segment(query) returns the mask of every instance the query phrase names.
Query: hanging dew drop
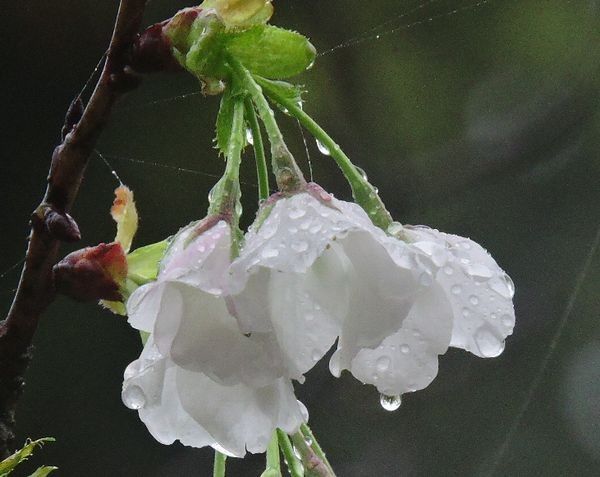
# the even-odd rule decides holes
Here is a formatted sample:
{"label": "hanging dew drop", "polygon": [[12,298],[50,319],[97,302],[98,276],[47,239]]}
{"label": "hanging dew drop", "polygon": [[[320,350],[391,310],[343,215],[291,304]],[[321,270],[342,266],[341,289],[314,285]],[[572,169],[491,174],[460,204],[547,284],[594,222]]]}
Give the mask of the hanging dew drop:
{"label": "hanging dew drop", "polygon": [[361,168],[357,166],[355,166],[355,167],[360,174],[363,179],[363,180],[368,181],[368,177],[365,171]]}
{"label": "hanging dew drop", "polygon": [[390,395],[380,394],[380,404],[384,410],[389,411],[394,411],[398,409],[401,405],[401,395]]}
{"label": "hanging dew drop", "polygon": [[146,397],[143,391],[138,385],[132,385],[127,387],[123,390],[122,399],[124,403],[129,409],[138,410],[144,407],[146,403]]}
{"label": "hanging dew drop", "polygon": [[323,144],[322,144],[317,138],[316,143],[318,149],[323,155],[328,156],[330,155],[330,150]]}
{"label": "hanging dew drop", "polygon": [[252,130],[249,128],[247,128],[245,134],[247,143],[251,145],[254,145],[254,140]]}

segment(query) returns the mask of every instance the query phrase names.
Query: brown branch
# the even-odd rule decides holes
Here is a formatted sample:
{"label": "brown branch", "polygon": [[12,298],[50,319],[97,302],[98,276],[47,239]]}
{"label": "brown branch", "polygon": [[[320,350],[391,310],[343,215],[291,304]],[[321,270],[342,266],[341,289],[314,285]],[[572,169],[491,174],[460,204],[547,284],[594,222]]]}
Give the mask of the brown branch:
{"label": "brown branch", "polygon": [[105,64],[95,89],[86,107],[82,112],[81,101],[78,97],[67,114],[64,140],[53,152],[45,197],[32,215],[30,236],[25,262],[16,294],[6,319],[0,323],[0,457],[8,455],[14,442],[15,411],[24,383],[24,374],[31,358],[32,340],[42,313],[53,300],[55,296],[52,274],[52,267],[57,259],[60,242],[79,240],[79,229],[69,213],[81,184],[88,160],[107,121],[114,103],[124,93],[138,85],[139,77],[130,67],[132,46],[139,31],[146,0],[121,0]]}

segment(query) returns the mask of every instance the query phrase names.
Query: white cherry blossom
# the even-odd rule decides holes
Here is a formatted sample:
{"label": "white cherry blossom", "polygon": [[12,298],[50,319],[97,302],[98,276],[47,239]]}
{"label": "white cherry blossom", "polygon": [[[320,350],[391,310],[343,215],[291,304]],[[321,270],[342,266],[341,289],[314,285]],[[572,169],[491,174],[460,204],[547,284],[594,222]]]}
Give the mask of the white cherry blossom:
{"label": "white cherry blossom", "polygon": [[469,240],[421,228],[401,228],[403,240],[387,234],[373,225],[368,216],[358,205],[334,199],[315,185],[310,185],[308,190],[289,197],[273,197],[260,215],[267,215],[247,235],[240,257],[231,264],[229,289],[241,329],[246,333],[272,335],[285,374],[298,380],[322,358],[337,340],[337,346],[329,364],[332,373],[337,376],[346,368],[361,382],[375,385],[381,394],[396,395],[425,388],[437,374],[438,358],[450,345],[464,348],[480,356],[491,357],[502,351],[504,338],[511,333],[514,322],[511,282],[495,262],[480,246]]}
{"label": "white cherry blossom", "polygon": [[231,231],[227,222],[209,219],[183,229],[175,238],[162,264],[157,280],[136,290],[127,303],[130,324],[135,328],[151,334],[140,357],[129,365],[124,374],[123,399],[128,407],[138,410],[140,417],[157,440],[166,444],[179,440],[185,445],[200,447],[209,445],[230,455],[241,457],[247,452],[264,452],[275,428],[292,433],[307,419],[305,407],[296,400],[291,382],[273,357],[268,340],[258,332],[249,338],[241,332],[228,304],[224,289],[231,257]]}

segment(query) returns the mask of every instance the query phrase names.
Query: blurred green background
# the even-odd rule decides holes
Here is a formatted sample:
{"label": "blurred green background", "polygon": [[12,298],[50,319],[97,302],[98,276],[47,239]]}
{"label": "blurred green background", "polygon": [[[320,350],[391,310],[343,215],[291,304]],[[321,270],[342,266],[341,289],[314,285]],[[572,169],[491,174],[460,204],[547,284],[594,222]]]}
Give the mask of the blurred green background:
{"label": "blurred green background", "polygon": [[[600,221],[600,113],[600,2],[593,0],[491,0],[469,9],[475,1],[342,0],[277,0],[274,23],[307,33],[323,56],[300,80],[308,89],[306,108],[368,173],[396,219],[405,223],[424,224],[473,238],[488,249],[516,283],[517,325],[502,357],[486,361],[456,350],[441,357],[439,376],[427,389],[405,397],[400,410],[390,413],[380,409],[377,392],[346,375],[336,381],[323,362],[296,391],[311,413],[311,423],[340,476],[547,476],[600,475],[600,251],[588,260]],[[212,451],[160,445],[151,438],[135,412],[126,409],[119,400],[123,368],[140,353],[139,337],[124,321],[96,307],[59,299],[45,315],[35,341],[36,350],[18,415],[19,438],[53,436],[58,440],[37,453],[32,462],[59,465],[58,476],[210,476]],[[117,1],[67,0],[23,0],[3,3],[4,33],[1,85],[3,111],[1,176],[2,218],[0,274],[23,257],[28,216],[41,198],[51,152],[56,143],[66,108],[90,75],[109,39]],[[181,74],[153,76],[118,105],[98,148],[135,193],[142,218],[137,246],[158,240],[205,213],[207,192],[224,165],[211,147],[218,99],[183,95],[199,91],[194,79]],[[83,233],[83,246],[113,239],[114,231],[108,212],[116,182],[99,158],[92,158],[74,213]],[[351,197],[332,160],[319,154],[312,140],[308,140],[315,180],[343,199]],[[160,21],[190,3],[170,0],[151,0],[145,23]],[[253,164],[249,159],[244,166],[246,224],[252,219],[256,203]],[[231,459],[229,476],[259,475],[263,456],[251,456],[243,461]],[[288,141],[307,172],[306,154],[296,123],[283,116]],[[15,269],[0,279],[2,313],[8,309],[18,273]]]}

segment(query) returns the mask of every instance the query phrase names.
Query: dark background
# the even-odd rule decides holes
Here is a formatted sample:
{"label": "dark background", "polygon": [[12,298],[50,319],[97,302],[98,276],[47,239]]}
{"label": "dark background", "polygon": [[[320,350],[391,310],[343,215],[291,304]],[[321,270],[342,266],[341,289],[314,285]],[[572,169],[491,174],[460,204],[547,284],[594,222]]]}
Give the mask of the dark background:
{"label": "dark background", "polygon": [[[458,350],[441,357],[439,377],[427,389],[405,397],[401,408],[392,414],[381,409],[375,389],[361,384],[348,375],[334,380],[323,361],[296,390],[311,412],[311,423],[340,476],[440,476],[469,475],[546,476],[599,475],[600,465],[600,301],[598,295],[600,255],[592,250],[600,218],[600,115],[598,111],[600,52],[600,2],[592,0],[493,0],[462,10],[475,1],[435,1],[402,18],[420,2],[391,0],[277,0],[274,23],[305,32],[322,52],[389,21],[359,45],[343,47],[318,59],[314,68],[299,79],[308,89],[306,108],[369,174],[396,219],[405,223],[424,224],[469,237],[485,245],[516,282],[517,325],[502,357],[485,361]],[[58,476],[211,476],[212,451],[160,445],[152,439],[135,413],[122,406],[120,395],[123,368],[140,353],[139,338],[124,320],[96,307],[60,299],[46,312],[35,341],[36,352],[19,412],[19,440],[50,435],[58,440],[37,453],[29,467],[43,463],[59,465]],[[0,274],[23,257],[28,216],[41,198],[51,152],[56,143],[66,108],[87,79],[108,43],[117,2],[90,0],[25,0],[3,3],[1,170]],[[154,76],[119,104],[98,148],[135,193],[142,219],[136,245],[157,241],[205,213],[207,192],[224,165],[211,147],[218,98],[170,98],[199,90],[194,79],[182,74]],[[105,165],[95,157],[91,162],[74,213],[83,231],[83,246],[113,239],[114,231],[108,212],[116,182]],[[308,139],[315,179],[342,199],[351,197],[332,160],[319,154],[312,140]],[[189,3],[170,0],[151,0],[146,23],[162,20]],[[229,476],[259,475],[264,457],[252,456],[242,461],[231,459]],[[252,161],[244,164],[246,223],[253,217],[256,192]],[[291,146],[304,168],[307,157],[295,122],[282,117]],[[8,309],[18,273],[15,268],[0,279],[2,313]],[[178,166],[202,173],[177,171]]]}

